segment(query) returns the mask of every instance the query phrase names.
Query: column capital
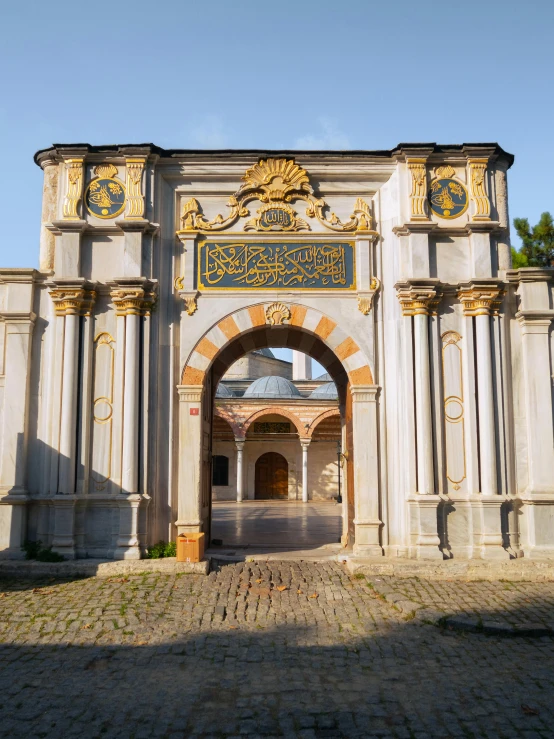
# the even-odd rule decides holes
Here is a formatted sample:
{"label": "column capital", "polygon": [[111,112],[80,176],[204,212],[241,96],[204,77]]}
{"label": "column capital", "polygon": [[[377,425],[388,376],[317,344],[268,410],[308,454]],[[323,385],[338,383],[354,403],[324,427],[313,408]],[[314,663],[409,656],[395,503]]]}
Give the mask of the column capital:
{"label": "column capital", "polygon": [[245,438],[235,437],[235,442],[237,450],[238,451],[242,452],[243,451],[246,439]]}
{"label": "column capital", "polygon": [[380,386],[374,385],[354,385],[350,387],[353,403],[364,402],[369,402],[376,403],[381,389]]}
{"label": "column capital", "polygon": [[96,283],[91,282],[83,278],[69,278],[67,279],[59,279],[49,283],[49,293],[53,301],[56,314],[60,316],[75,315],[90,315],[96,298]]}
{"label": "column capital", "polygon": [[107,283],[111,289],[111,296],[115,306],[117,315],[124,316],[131,315],[146,316],[150,315],[150,311],[156,299],[157,283],[144,277],[138,278],[119,278]]}
{"label": "column capital", "polygon": [[307,449],[309,446],[311,442],[311,437],[300,437],[300,443],[302,447],[303,448]]}
{"label": "column capital", "polygon": [[420,279],[411,279],[400,281],[395,284],[397,295],[404,316],[425,315],[434,315],[442,297],[442,287],[440,281],[435,278],[422,278]]}
{"label": "column capital", "polygon": [[543,334],[548,334],[551,324],[554,319],[554,310],[526,310],[517,312],[515,316],[522,329],[522,333]]}
{"label": "column capital", "polygon": [[503,298],[505,294],[504,285],[503,281],[491,280],[478,280],[460,283],[458,287],[458,298],[462,304],[464,315],[468,316],[493,315],[497,315]]}
{"label": "column capital", "polygon": [[183,403],[197,403],[201,402],[202,398],[203,390],[203,386],[199,385],[177,385],[177,389],[179,397],[179,401]]}

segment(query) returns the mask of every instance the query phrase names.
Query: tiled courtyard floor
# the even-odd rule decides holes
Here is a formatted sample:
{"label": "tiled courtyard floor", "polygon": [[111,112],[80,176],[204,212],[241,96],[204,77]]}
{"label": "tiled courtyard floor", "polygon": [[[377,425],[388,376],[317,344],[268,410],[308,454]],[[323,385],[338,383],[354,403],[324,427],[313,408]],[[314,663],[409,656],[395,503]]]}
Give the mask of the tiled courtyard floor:
{"label": "tiled courtyard floor", "polygon": [[[373,589],[363,576],[352,576],[336,563],[274,562],[229,564],[208,575],[151,575],[70,581],[0,581],[0,737],[107,737],[355,737],[491,737],[554,737],[554,640],[550,638],[501,637],[451,632],[403,615]],[[430,588],[416,580],[396,580],[394,585],[408,589],[411,600],[428,598],[430,608],[442,597],[458,604],[468,601],[492,612],[514,607],[525,611],[527,620],[552,614],[553,583],[511,584],[434,582]]]}

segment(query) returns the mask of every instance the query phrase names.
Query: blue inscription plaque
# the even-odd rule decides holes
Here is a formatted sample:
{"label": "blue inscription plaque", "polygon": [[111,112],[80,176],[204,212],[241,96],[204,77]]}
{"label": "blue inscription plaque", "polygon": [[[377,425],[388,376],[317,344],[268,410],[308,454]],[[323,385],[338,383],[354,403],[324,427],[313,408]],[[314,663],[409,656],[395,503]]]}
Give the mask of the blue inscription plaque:
{"label": "blue inscription plaque", "polygon": [[295,241],[257,243],[247,242],[216,242],[204,241],[199,243],[198,258],[198,290],[256,290],[285,288],[295,290],[310,289],[347,290],[355,288],[354,242],[301,242]]}

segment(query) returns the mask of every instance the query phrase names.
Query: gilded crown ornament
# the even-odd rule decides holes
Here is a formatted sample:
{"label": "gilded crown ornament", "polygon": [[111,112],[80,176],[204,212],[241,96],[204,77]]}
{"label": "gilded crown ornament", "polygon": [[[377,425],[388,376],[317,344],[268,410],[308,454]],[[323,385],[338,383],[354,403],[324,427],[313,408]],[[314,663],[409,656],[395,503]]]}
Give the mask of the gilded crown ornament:
{"label": "gilded crown ornament", "polygon": [[306,216],[317,219],[326,228],[338,232],[349,232],[361,230],[377,235],[372,230],[372,221],[369,206],[361,197],[357,199],[349,220],[344,223],[334,212],[326,216],[327,205],[324,199],[315,196],[307,172],[292,160],[268,158],[261,160],[247,171],[242,178],[244,184],[230,198],[227,204],[229,211],[227,217],[220,214],[208,221],[202,214],[198,201],[193,197],[184,204],[181,219],[181,229],[178,233],[193,231],[215,232],[227,229],[239,219],[251,215],[245,204],[255,199],[262,203],[254,218],[245,223],[244,230],[268,231],[287,231],[310,230],[309,224],[298,216],[290,204],[294,200],[302,200],[306,202]]}

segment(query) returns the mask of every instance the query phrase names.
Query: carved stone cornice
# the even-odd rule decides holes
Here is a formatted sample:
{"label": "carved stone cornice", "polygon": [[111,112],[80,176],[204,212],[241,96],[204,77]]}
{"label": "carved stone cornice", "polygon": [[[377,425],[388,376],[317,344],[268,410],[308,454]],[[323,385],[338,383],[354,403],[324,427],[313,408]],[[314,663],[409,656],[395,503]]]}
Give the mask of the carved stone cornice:
{"label": "carved stone cornice", "polygon": [[411,234],[430,234],[440,229],[442,231],[441,227],[436,222],[428,220],[423,220],[419,221],[415,221],[396,226],[392,229],[394,234],[398,236],[408,236]]}
{"label": "carved stone cornice", "polygon": [[464,315],[468,316],[491,315],[497,315],[505,293],[503,283],[493,280],[488,281],[472,281],[465,283],[460,283],[458,290],[458,298],[462,304]]}
{"label": "carved stone cornice", "polygon": [[61,279],[50,283],[50,295],[54,304],[55,311],[57,316],[80,315],[90,315],[96,298],[95,283],[90,282],[82,278],[75,279]]}
{"label": "carved stone cornice", "polygon": [[423,278],[418,279],[399,281],[395,285],[403,316],[426,315],[434,315],[442,297],[441,283],[438,279],[432,278]]}
{"label": "carved stone cornice", "polygon": [[120,278],[108,283],[112,289],[110,293],[118,316],[136,315],[141,316],[148,316],[156,300],[157,290],[157,283],[145,278]]}
{"label": "carved stone cornice", "polygon": [[523,282],[541,282],[554,281],[554,268],[528,267],[526,268],[514,269],[506,271],[506,278],[509,283],[516,284]]}

